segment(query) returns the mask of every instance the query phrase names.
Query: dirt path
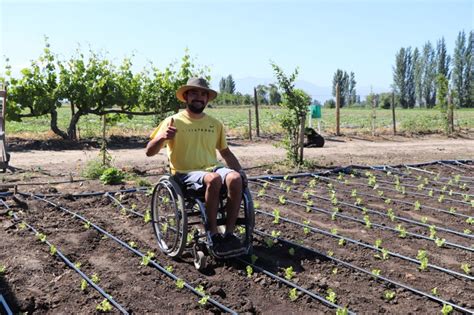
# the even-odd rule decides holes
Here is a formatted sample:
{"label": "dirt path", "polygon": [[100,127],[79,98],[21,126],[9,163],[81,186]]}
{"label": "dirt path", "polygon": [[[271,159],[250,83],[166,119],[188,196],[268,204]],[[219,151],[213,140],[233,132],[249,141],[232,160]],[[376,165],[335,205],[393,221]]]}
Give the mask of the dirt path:
{"label": "dirt path", "polygon": [[[474,159],[474,139],[450,139],[435,137],[415,138],[417,139],[405,138],[380,139],[375,141],[350,138],[342,138],[326,141],[324,148],[311,148],[305,149],[305,158],[315,160],[317,164],[327,166],[339,166],[351,164],[361,164],[365,165],[384,164],[414,163],[442,159]],[[11,160],[10,165],[21,169],[38,168],[51,171],[61,171],[77,173],[84,165],[86,161],[97,157],[99,152],[96,148],[87,150],[76,150],[46,151],[32,150],[21,152],[11,152]],[[272,141],[251,143],[239,141],[229,141],[232,150],[241,161],[244,167],[250,167],[272,163],[285,158],[285,149],[274,146],[277,142]],[[164,153],[152,158],[146,158],[143,149],[118,149],[110,151],[116,165],[120,167],[137,167],[143,169],[154,169],[154,165],[159,166],[166,165],[166,157]]]}

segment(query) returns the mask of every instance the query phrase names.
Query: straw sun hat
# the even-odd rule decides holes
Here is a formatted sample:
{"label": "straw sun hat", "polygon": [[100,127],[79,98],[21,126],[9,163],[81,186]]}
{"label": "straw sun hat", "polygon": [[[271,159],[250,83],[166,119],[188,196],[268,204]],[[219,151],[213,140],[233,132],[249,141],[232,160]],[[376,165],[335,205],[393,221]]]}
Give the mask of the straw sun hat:
{"label": "straw sun hat", "polygon": [[204,78],[197,78],[193,77],[195,78],[189,78],[186,85],[181,86],[178,90],[177,89],[176,95],[179,100],[183,102],[186,102],[184,95],[185,92],[192,89],[198,89],[207,91],[209,96],[207,101],[210,101],[217,97],[217,92],[209,88],[209,86],[207,82]]}

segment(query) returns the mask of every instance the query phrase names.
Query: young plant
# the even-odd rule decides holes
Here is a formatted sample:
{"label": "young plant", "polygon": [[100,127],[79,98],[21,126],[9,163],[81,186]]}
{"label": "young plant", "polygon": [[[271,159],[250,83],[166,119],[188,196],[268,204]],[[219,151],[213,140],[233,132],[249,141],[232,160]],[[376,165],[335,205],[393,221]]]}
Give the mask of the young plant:
{"label": "young plant", "polygon": [[371,271],[372,275],[377,276],[379,276],[381,272],[381,270],[379,269],[374,269]]}
{"label": "young plant", "polygon": [[96,284],[100,282],[100,278],[99,277],[95,272],[91,277],[92,282]]}
{"label": "young plant", "polygon": [[431,289],[431,292],[433,296],[438,296],[438,288],[437,287],[433,287],[435,288]]}
{"label": "young plant", "polygon": [[372,222],[371,224],[370,217],[367,215],[365,215],[364,218],[365,225],[369,230],[372,226]]}
{"label": "young plant", "polygon": [[426,270],[428,266],[428,259],[426,250],[418,250],[418,253],[416,258],[420,261],[420,265],[419,269],[422,271]]}
{"label": "young plant", "polygon": [[295,254],[295,250],[292,246],[288,251],[288,252],[290,256],[294,256]]}
{"label": "young plant", "polygon": [[183,279],[179,278],[176,281],[176,286],[179,290],[180,289],[184,288],[185,283]]}
{"label": "young plant", "polygon": [[316,179],[312,179],[309,183],[310,184],[308,184],[310,188],[314,188],[316,187],[316,183],[317,183]]}
{"label": "young plant", "polygon": [[278,198],[280,204],[284,205],[285,203],[286,205],[286,200],[284,195],[280,195]]}
{"label": "young plant", "polygon": [[246,232],[246,230],[244,226],[239,226],[241,225],[237,226],[237,230],[240,235],[244,235]]}
{"label": "young plant", "polygon": [[147,223],[151,221],[151,213],[150,209],[146,209],[145,214],[143,218],[145,223]]}
{"label": "young plant", "polygon": [[445,195],[440,195],[438,198],[438,202],[441,203],[444,201],[445,197]]}
{"label": "young plant", "polygon": [[87,290],[86,289],[88,285],[87,281],[84,279],[82,279],[81,282],[81,287],[80,285],[81,291]]}
{"label": "young plant", "polygon": [[272,223],[277,224],[279,224],[280,217],[280,213],[279,209],[275,208],[272,213],[273,213],[274,217],[274,219]]}
{"label": "young plant", "polygon": [[374,257],[382,260],[387,260],[389,257],[389,251],[387,249],[383,248],[381,250],[381,254],[383,255],[375,254]]}
{"label": "young plant", "polygon": [[331,230],[330,231],[332,235],[337,235],[338,233],[338,229],[336,228],[331,228]]}
{"label": "young plant", "polygon": [[172,265],[169,265],[165,267],[165,270],[171,273],[172,273],[174,268],[173,267]]}
{"label": "young plant", "polygon": [[360,205],[361,205],[363,201],[362,198],[358,197],[357,196],[355,203],[355,205],[359,206]]}
{"label": "young plant", "polygon": [[346,307],[342,308],[338,307],[340,308],[337,308],[336,313],[336,315],[348,315],[349,313],[348,314],[348,309]]}
{"label": "young plant", "polygon": [[0,275],[5,273],[6,269],[6,266],[4,265],[0,265]]}
{"label": "young plant", "polygon": [[442,239],[437,237],[435,240],[435,245],[436,243],[437,247],[442,247],[445,243],[446,240],[443,237]]}
{"label": "young plant", "polygon": [[340,246],[344,246],[345,244],[345,239],[342,239],[342,238],[338,240],[338,245]]}
{"label": "young plant", "polygon": [[336,303],[337,297],[336,293],[330,288],[325,292],[327,293],[326,300],[327,300],[333,303]]}
{"label": "young plant", "polygon": [[259,190],[257,196],[260,197],[264,196],[266,192],[265,188],[263,188]]}
{"label": "young plant", "polygon": [[419,220],[423,223],[426,224],[428,220],[429,219],[425,216],[424,216]]}
{"label": "young plant", "polygon": [[394,291],[386,290],[388,291],[384,291],[384,298],[386,301],[390,301],[395,297],[395,293]]}
{"label": "young plant", "polygon": [[246,269],[247,277],[250,278],[251,278],[253,274],[253,270],[252,266],[248,265],[247,264]]}
{"label": "young plant", "polygon": [[[304,228],[303,226],[303,230],[304,234],[309,234],[311,230],[309,227],[305,226]],[[310,224],[310,221],[309,220],[305,220],[304,219],[303,224],[308,225]]]}
{"label": "young plant", "polygon": [[154,256],[155,258],[155,254],[153,252],[149,251],[148,251],[146,255],[142,257],[141,264],[141,265],[146,266],[148,266],[149,263]]}
{"label": "young plant", "polygon": [[57,252],[57,248],[53,245],[50,245],[50,253],[53,257]]}
{"label": "young plant", "polygon": [[355,197],[353,198],[357,197],[357,189],[352,189],[351,193],[351,197]]}
{"label": "young plant", "polygon": [[393,223],[394,219],[395,221],[395,216],[394,212],[392,208],[388,208],[387,211],[387,215]]}
{"label": "young plant", "polygon": [[96,306],[96,310],[100,311],[101,312],[108,312],[112,311],[112,306],[108,300],[106,299],[103,300],[103,301]]}
{"label": "young plant", "polygon": [[414,210],[418,210],[417,211],[421,209],[421,205],[419,201],[417,199],[414,204]]}
{"label": "young plant", "polygon": [[254,264],[255,264],[256,260],[257,261],[258,258],[259,257],[254,254],[252,254],[251,257],[251,263]]}
{"label": "young plant", "polygon": [[291,280],[293,278],[295,273],[294,274],[293,267],[291,266],[289,267],[284,269],[285,273],[284,277],[286,278],[284,279]]}
{"label": "young plant", "polygon": [[205,295],[205,296],[201,298],[198,302],[201,306],[203,306],[207,304],[209,297],[209,295]]}
{"label": "young plant", "polygon": [[332,274],[336,275],[338,271],[338,267],[337,269],[336,267],[332,269]]}
{"label": "young plant", "polygon": [[376,239],[375,243],[374,247],[375,245],[375,248],[379,249],[379,248],[382,243],[382,239]]}
{"label": "young plant", "polygon": [[447,304],[443,304],[442,310],[441,311],[443,315],[447,315],[451,313],[453,311],[453,307],[452,306]]}
{"label": "young plant", "polygon": [[277,238],[280,237],[281,233],[282,232],[278,231],[273,230],[271,231],[271,235],[273,238]]}
{"label": "young plant", "polygon": [[291,301],[295,301],[298,297],[297,290],[296,288],[293,288],[289,290],[289,298]]}
{"label": "young plant", "polygon": [[41,242],[45,242],[46,240],[46,235],[41,233],[36,233],[36,235],[37,239]]}
{"label": "young plant", "polygon": [[436,227],[435,225],[431,225],[430,227],[429,225],[429,231],[430,233],[429,238],[434,240],[436,235]]}
{"label": "young plant", "polygon": [[465,273],[468,275],[471,273],[471,265],[468,263],[462,263],[461,266],[461,268],[464,272]]}
{"label": "young plant", "polygon": [[133,241],[129,241],[128,244],[131,248],[137,248],[137,243]]}
{"label": "young plant", "polygon": [[399,237],[401,238],[405,238],[407,234],[407,232],[405,228],[400,224],[399,223],[396,227],[396,229],[399,233]]}

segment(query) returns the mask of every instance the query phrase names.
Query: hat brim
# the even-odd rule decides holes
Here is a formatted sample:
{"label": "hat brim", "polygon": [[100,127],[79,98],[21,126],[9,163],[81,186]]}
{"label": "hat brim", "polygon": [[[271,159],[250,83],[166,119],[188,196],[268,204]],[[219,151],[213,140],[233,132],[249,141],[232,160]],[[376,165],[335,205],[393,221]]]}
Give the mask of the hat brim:
{"label": "hat brim", "polygon": [[185,103],[186,101],[186,99],[184,97],[184,93],[189,90],[194,89],[207,91],[208,93],[208,102],[209,102],[216,98],[218,93],[215,91],[211,89],[200,87],[192,85],[184,85],[179,88],[176,93],[176,97],[181,101]]}

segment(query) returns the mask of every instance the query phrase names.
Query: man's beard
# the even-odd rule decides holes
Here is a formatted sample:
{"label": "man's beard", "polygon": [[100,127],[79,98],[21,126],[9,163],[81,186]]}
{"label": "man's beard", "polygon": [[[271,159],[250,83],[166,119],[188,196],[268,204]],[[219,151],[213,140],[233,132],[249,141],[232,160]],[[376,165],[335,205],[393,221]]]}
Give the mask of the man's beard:
{"label": "man's beard", "polygon": [[191,104],[187,104],[188,109],[192,112],[196,114],[198,114],[202,113],[205,107],[206,106],[198,107],[194,104],[192,102]]}

